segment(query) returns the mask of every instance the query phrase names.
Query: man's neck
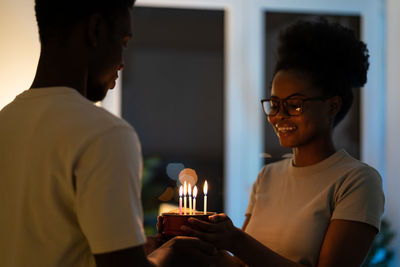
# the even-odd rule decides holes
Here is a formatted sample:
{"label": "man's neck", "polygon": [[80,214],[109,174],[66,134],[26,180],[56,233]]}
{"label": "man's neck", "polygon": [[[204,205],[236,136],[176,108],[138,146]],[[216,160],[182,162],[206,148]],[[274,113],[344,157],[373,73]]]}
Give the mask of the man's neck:
{"label": "man's neck", "polygon": [[87,74],[87,68],[77,53],[66,48],[57,47],[56,49],[47,48],[44,50],[42,49],[35,77],[33,82],[31,88],[49,87],[56,86],[67,86],[75,89],[83,95],[86,96]]}

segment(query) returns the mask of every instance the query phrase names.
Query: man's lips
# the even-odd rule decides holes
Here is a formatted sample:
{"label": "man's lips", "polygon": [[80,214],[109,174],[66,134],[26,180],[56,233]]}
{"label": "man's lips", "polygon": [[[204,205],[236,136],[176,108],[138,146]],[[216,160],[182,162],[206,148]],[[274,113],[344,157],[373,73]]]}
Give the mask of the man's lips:
{"label": "man's lips", "polygon": [[115,75],[111,82],[110,90],[111,89],[113,89],[116,85],[116,80],[117,80],[119,76],[117,75]]}

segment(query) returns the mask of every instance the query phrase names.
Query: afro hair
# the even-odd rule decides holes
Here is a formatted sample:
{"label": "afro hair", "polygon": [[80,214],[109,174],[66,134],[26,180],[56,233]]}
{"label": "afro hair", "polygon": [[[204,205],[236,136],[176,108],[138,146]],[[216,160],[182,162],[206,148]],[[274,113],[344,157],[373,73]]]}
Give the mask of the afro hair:
{"label": "afro hair", "polygon": [[335,126],[342,120],[349,110],[353,101],[353,88],[363,87],[367,80],[367,73],[369,66],[369,56],[366,44],[357,39],[353,31],[344,27],[337,23],[330,23],[325,20],[321,19],[315,22],[307,21],[300,21],[287,28],[280,33],[278,49],[278,58],[274,73],[276,74],[278,71],[292,69],[306,72],[310,77],[315,87],[321,89],[324,96],[339,96],[343,99],[341,109],[337,114],[334,121]]}

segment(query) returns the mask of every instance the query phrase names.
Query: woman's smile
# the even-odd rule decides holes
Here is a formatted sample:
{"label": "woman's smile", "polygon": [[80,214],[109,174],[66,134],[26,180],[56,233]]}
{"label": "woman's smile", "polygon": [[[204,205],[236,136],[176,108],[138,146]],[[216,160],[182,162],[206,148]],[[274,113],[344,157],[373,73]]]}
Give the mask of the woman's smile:
{"label": "woman's smile", "polygon": [[274,126],[274,128],[276,132],[279,136],[279,137],[283,137],[288,136],[292,134],[297,130],[297,126],[295,124],[284,122],[280,122],[282,123],[276,123]]}

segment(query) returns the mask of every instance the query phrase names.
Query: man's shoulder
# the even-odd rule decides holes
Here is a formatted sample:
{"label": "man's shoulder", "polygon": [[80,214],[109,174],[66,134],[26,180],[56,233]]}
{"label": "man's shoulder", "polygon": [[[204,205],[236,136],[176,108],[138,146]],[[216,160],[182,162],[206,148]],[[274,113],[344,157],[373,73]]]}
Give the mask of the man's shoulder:
{"label": "man's shoulder", "polygon": [[97,106],[89,102],[89,104],[85,106],[83,114],[81,113],[81,109],[78,110],[78,115],[81,115],[76,119],[81,119],[93,127],[98,127],[100,124],[104,127],[112,127],[114,126],[127,127],[131,128],[131,126],[128,122],[121,118],[113,114],[104,108],[99,106]]}
{"label": "man's shoulder", "polygon": [[[43,90],[39,96],[41,100],[36,102],[32,101],[32,105],[36,105],[38,111],[38,117],[40,117],[41,125],[46,128],[49,128],[60,134],[62,134],[67,138],[73,138],[79,136],[79,138],[85,138],[89,136],[94,136],[110,129],[115,128],[125,128],[128,130],[132,131],[133,129],[131,125],[123,119],[118,117],[101,107],[96,105],[84,97],[75,90],[71,88],[56,88],[56,90]],[[37,105],[43,104],[42,108],[37,107]]]}
{"label": "man's shoulder", "polygon": [[72,127],[97,128],[124,127],[132,128],[128,122],[121,118],[111,113],[105,109],[101,107],[94,104],[94,103],[79,95],[73,95],[67,99],[60,99],[53,106],[54,112],[58,113],[60,117],[64,119],[66,124],[67,122]]}

